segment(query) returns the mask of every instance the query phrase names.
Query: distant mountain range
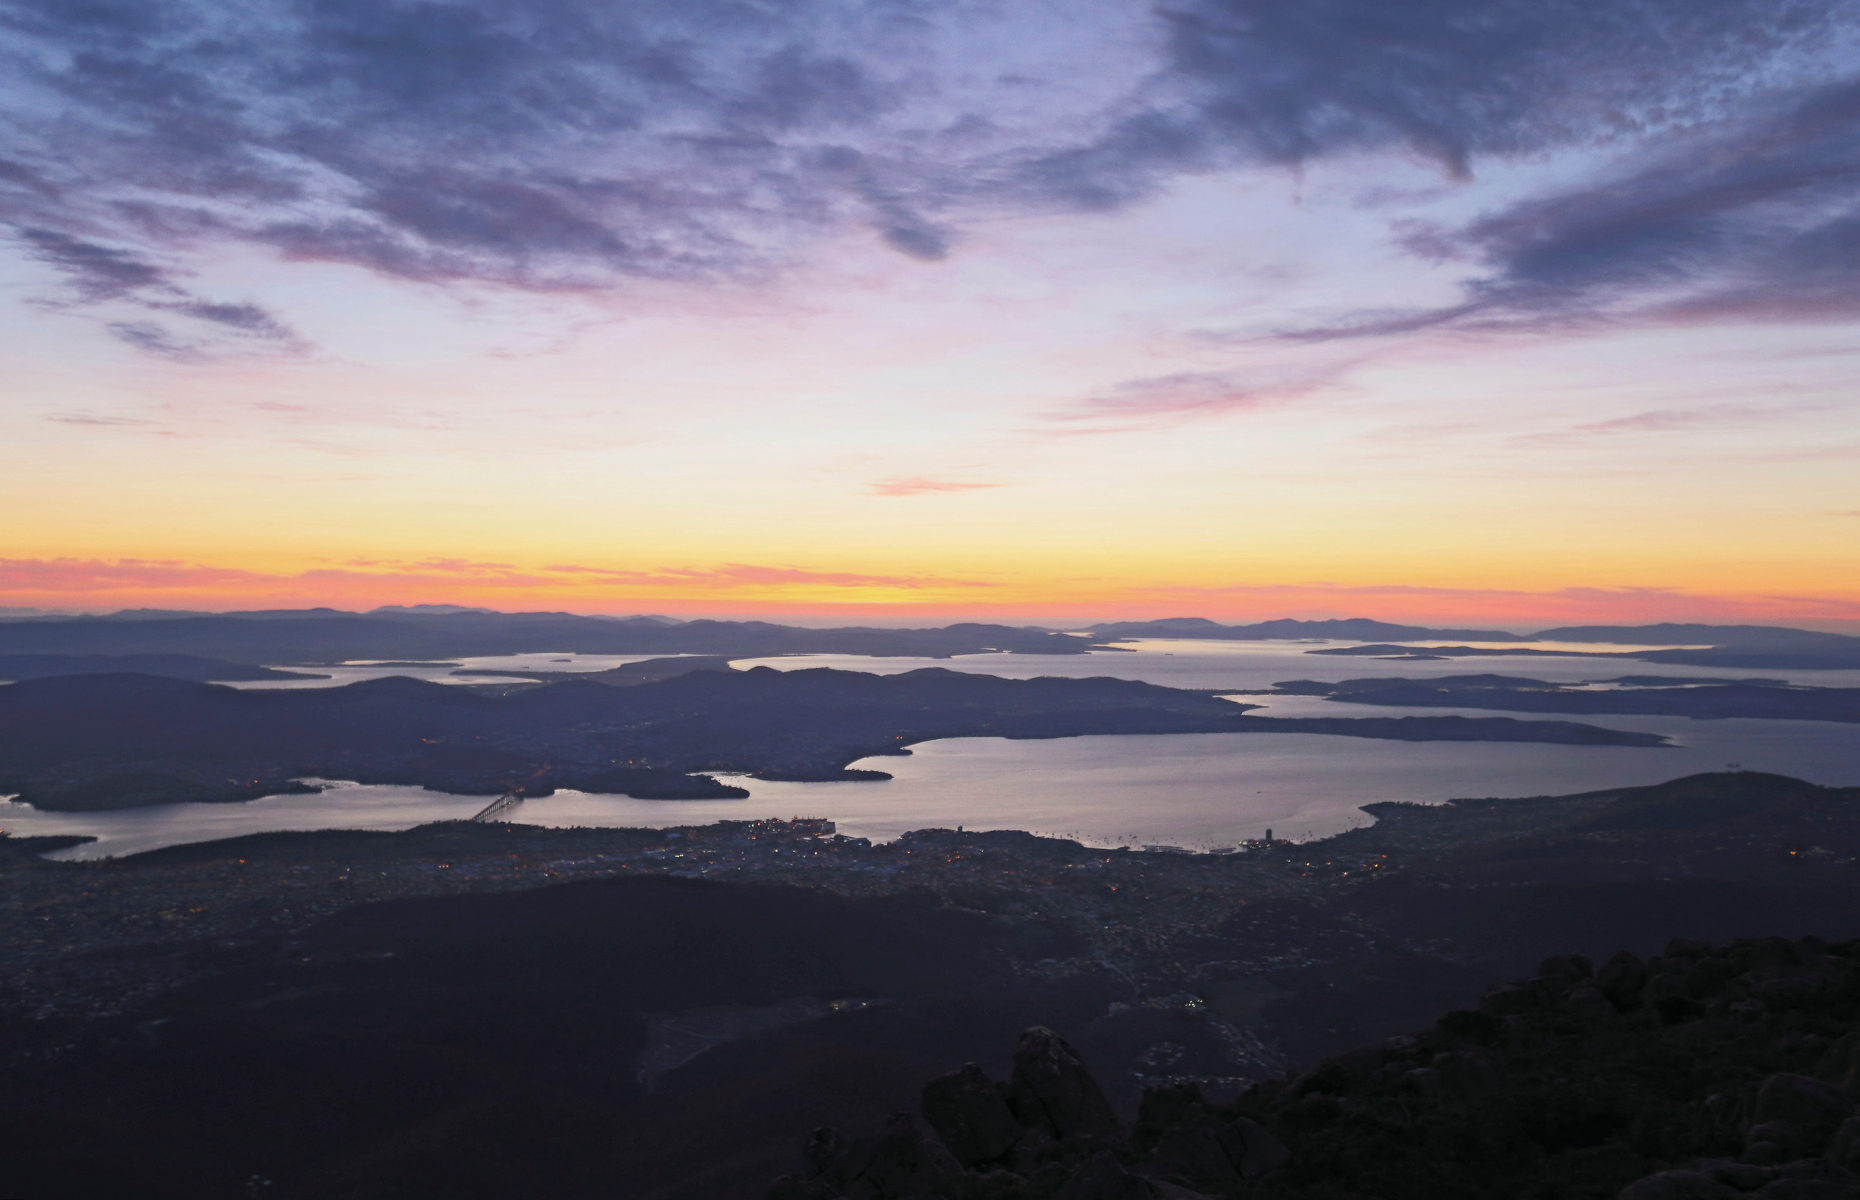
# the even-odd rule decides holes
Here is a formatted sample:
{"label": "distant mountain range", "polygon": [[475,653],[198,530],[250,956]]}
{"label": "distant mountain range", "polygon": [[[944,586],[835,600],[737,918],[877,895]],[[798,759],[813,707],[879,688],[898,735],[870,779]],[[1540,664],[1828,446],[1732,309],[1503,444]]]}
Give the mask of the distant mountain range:
{"label": "distant mountain range", "polygon": [[806,628],[759,621],[680,620],[659,616],[595,617],[556,612],[507,613],[445,605],[415,605],[354,613],[325,608],[213,614],[139,609],[101,616],[0,619],[0,655],[187,655],[255,665],[328,663],[357,659],[413,660],[545,651],[620,654],[706,654],[740,658],[815,653],[942,658],[971,653],[1079,654],[1130,639],[1323,640],[1391,644],[1450,641],[1514,644],[1540,640],[1603,645],[1693,647],[1627,652],[1642,661],[1763,669],[1860,667],[1860,637],[1768,626],[1679,624],[1556,627],[1531,633],[1408,625],[1363,618],[1224,624],[1198,617],[1101,623],[1086,634],[988,623],[960,623],[934,628]]}
{"label": "distant mountain range", "polygon": [[1244,625],[1224,625],[1204,618],[1184,617],[1148,621],[1104,623],[1093,627],[1094,634],[1102,638],[1180,638],[1238,640],[1292,640],[1313,639],[1395,642],[1452,639],[1473,641],[1514,642],[1530,640],[1529,636],[1492,630],[1436,628],[1389,623],[1365,618],[1317,620],[1279,619]]}
{"label": "distant mountain range", "polygon": [[1691,665],[1767,669],[1821,669],[1860,668],[1860,637],[1768,626],[1681,624],[1555,627],[1526,634],[1489,630],[1438,628],[1394,624],[1361,618],[1333,620],[1277,620],[1245,625],[1225,625],[1199,618],[1173,618],[1153,621],[1105,623],[1094,627],[1095,636],[1102,639],[1167,638],[1225,640],[1291,640],[1316,639],[1386,643],[1453,641],[1508,643],[1547,641],[1609,645],[1690,647],[1629,652],[1627,656],[1650,662]]}
{"label": "distant mountain range", "polygon": [[812,629],[754,621],[672,621],[662,617],[605,618],[546,612],[510,614],[475,610],[451,611],[381,610],[365,614],[316,609],[216,614],[140,612],[50,620],[0,621],[0,654],[186,654],[254,664],[327,663],[358,659],[435,659],[545,651],[614,654],[719,654],[745,658],[808,652],[941,658],[990,651],[1045,654],[1078,654],[1094,645],[1092,638],[1045,630],[970,622],[929,629],[843,628]]}

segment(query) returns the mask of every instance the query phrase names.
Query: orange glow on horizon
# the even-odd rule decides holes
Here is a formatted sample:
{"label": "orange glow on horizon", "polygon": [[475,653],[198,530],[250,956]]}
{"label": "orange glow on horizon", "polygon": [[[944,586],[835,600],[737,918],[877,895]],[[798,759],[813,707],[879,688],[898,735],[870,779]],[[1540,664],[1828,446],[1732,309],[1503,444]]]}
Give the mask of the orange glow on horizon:
{"label": "orange glow on horizon", "polygon": [[1791,624],[1830,628],[1860,627],[1860,604],[1844,593],[1715,592],[1636,586],[1546,588],[1318,582],[1136,587],[1097,579],[1067,583],[1033,578],[981,580],[730,564],[709,568],[644,571],[443,560],[403,563],[368,562],[271,572],[168,560],[0,559],[0,605],[30,609],[98,612],[147,607],[217,611],[319,607],[358,610],[393,604],[459,604],[508,611],[567,611],[603,615],[748,616],[846,620],[1094,621],[1191,615],[1239,623],[1276,618],[1373,617],[1386,620],[1521,629],[1571,623],[1634,624],[1673,621]]}

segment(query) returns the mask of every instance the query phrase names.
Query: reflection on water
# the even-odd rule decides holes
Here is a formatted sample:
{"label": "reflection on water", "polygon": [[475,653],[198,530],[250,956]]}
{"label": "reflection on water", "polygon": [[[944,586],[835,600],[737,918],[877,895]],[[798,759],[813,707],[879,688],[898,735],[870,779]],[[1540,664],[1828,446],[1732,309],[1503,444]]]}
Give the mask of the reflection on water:
{"label": "reflection on water", "polygon": [[1281,680],[1306,679],[1330,682],[1362,678],[1433,678],[1450,675],[1500,674],[1569,683],[1631,675],[1658,675],[1679,678],[1787,678],[1794,683],[1834,687],[1860,687],[1860,670],[1782,672],[1771,670],[1657,664],[1605,655],[1620,648],[1542,642],[1541,647],[1597,651],[1572,657],[1513,654],[1454,659],[1412,660],[1313,654],[1309,651],[1358,645],[1351,642],[1219,642],[1183,639],[1145,639],[1126,644],[1132,649],[1057,656],[1000,653],[961,655],[946,659],[813,655],[733,660],[738,668],[761,665],[787,670],[821,667],[889,674],[929,667],[991,674],[1009,678],[1115,676],[1177,687],[1226,689],[1236,692],[1268,689]]}
{"label": "reflection on water", "polygon": [[613,655],[560,652],[535,652],[509,655],[469,657],[435,662],[384,662],[358,659],[340,664],[312,666],[280,665],[276,669],[312,675],[316,678],[235,682],[227,685],[244,689],[274,689],[342,686],[371,679],[399,676],[450,684],[485,684],[512,680],[467,672],[501,671],[583,673],[607,670],[625,664],[676,655]]}
{"label": "reflection on water", "polygon": [[[1860,726],[1835,723],[1608,716],[1587,722],[1666,735],[1677,744],[1667,749],[1491,743],[1408,743],[1323,735],[1247,733],[1075,738],[1041,742],[968,737],[921,744],[909,756],[866,759],[857,765],[892,772],[889,783],[782,783],[737,779],[752,795],[746,800],[654,801],[566,792],[520,804],[511,819],[547,826],[666,826],[797,814],[830,817],[846,834],[882,839],[923,827],[1018,828],[1105,845],[1166,843],[1206,849],[1273,832],[1281,838],[1321,836],[1362,824],[1361,804],[1380,801],[1440,802],[1450,798],[1558,794],[1654,782],[1735,764],[1831,784],[1860,784]],[[429,821],[470,817],[486,798],[448,796],[415,788],[341,784],[319,795],[273,797],[245,804],[183,804],[113,813],[46,813],[0,803],[0,826],[15,834],[88,833],[103,839],[70,855],[121,854],[168,844],[279,829],[355,828],[400,829]],[[934,661],[817,656],[758,661],[786,669],[822,665],[889,672],[934,665],[1004,675],[1116,675],[1178,686],[1262,689],[1281,679],[1468,673],[1468,664],[1306,656],[1304,644],[1144,642],[1140,650],[1061,658],[986,654]],[[1616,659],[1478,659],[1474,669],[1566,681],[1650,672]],[[1298,697],[1244,696],[1264,716],[1504,715],[1474,710],[1385,708]],[[1777,674],[1660,666],[1656,673],[1676,676]],[[602,669],[627,656],[572,656],[580,669]],[[1860,672],[1820,672],[1797,679],[1834,685]],[[523,669],[565,669],[565,664],[530,662]]]}

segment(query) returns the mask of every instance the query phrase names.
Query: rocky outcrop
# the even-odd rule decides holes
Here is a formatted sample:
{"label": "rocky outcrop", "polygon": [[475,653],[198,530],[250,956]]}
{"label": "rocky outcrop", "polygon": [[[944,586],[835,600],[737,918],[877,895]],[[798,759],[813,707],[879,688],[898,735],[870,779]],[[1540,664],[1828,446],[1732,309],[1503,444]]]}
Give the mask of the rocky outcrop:
{"label": "rocky outcrop", "polygon": [[1105,1095],[1070,1045],[1047,1028],[1033,1027],[1022,1033],[1013,1055],[1013,1077],[1006,1099],[1020,1125],[1042,1132],[1055,1139],[1111,1135],[1119,1124]]}
{"label": "rocky outcrop", "polygon": [[[1144,1101],[1148,1123],[1134,1133],[1123,1128],[1098,1083],[1073,1048],[1050,1028],[1032,1027],[1018,1038],[1010,1080],[997,1082],[973,1062],[926,1084],[922,1096],[923,1117],[934,1136],[926,1137],[909,1114],[895,1114],[881,1133],[851,1140],[833,1128],[817,1129],[803,1149],[801,1173],[776,1180],[768,1200],[1033,1200],[1207,1200],[1199,1185],[1222,1189],[1271,1174],[1285,1165],[1290,1153],[1271,1133],[1249,1118],[1223,1116],[1204,1103],[1194,1087],[1166,1090]],[[1155,1113],[1170,1112],[1170,1128],[1155,1129]]]}
{"label": "rocky outcrop", "polygon": [[1481,1200],[1493,1196],[1617,1196],[1622,1200],[1860,1200],[1860,944],[1762,937],[1716,946],[1680,938],[1647,960],[1623,952],[1596,967],[1579,955],[1546,958],[1534,975],[1491,988],[1477,1009],[1446,1014],[1432,1029],[1359,1048],[1289,1078],[1261,1081],[1229,1104],[1211,1103],[1189,1082],[1146,1091],[1131,1125],[1121,1125],[1073,1048],[1049,1029],[1029,1029],[1018,1042],[1011,1079],[998,1083],[972,1063],[924,1087],[925,1135],[905,1116],[860,1142],[823,1130],[809,1145],[802,1172],[779,1182],[770,1200],[1182,1200],[1262,1196],[1298,1200],[1374,1195],[1379,1200]]}

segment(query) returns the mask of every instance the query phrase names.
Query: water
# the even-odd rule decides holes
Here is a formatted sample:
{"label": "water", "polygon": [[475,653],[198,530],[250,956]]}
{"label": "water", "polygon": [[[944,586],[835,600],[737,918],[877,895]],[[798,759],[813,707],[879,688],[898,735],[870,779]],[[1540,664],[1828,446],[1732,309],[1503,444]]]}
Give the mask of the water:
{"label": "water", "polygon": [[[1570,684],[1635,674],[1685,678],[1785,678],[1794,683],[1833,687],[1860,687],[1860,670],[1785,672],[1770,670],[1669,665],[1591,654],[1569,657],[1539,657],[1517,654],[1425,661],[1395,661],[1384,658],[1322,655],[1310,651],[1352,646],[1352,642],[1226,642],[1178,639],[1144,639],[1126,644],[1134,649],[1059,656],[994,653],[955,656],[951,658],[874,658],[852,655],[809,655],[733,660],[736,667],[767,666],[784,670],[820,667],[888,674],[929,667],[997,675],[1008,678],[1113,676],[1184,688],[1218,688],[1234,692],[1267,690],[1280,681],[1307,679],[1331,682],[1359,678],[1435,678],[1448,675],[1502,674]],[[1595,651],[1598,647],[1583,644],[1544,642],[1492,647]],[[1405,648],[1424,652],[1428,644],[1414,644]],[[1605,650],[1635,649],[1631,647],[1601,647]]]}
{"label": "water", "polygon": [[[920,744],[910,756],[867,759],[856,765],[892,772],[891,782],[786,783],[733,779],[752,793],[748,800],[652,801],[570,792],[523,802],[509,819],[537,825],[661,827],[773,816],[826,816],[848,834],[880,840],[923,827],[1016,828],[1104,845],[1172,844],[1208,850],[1272,832],[1284,839],[1326,836],[1367,822],[1359,806],[1378,801],[1440,802],[1451,798],[1559,794],[1648,783],[1735,764],[1831,784],[1860,784],[1860,726],[1837,723],[1609,716],[1586,723],[1663,734],[1678,744],[1668,749],[1488,743],[1407,743],[1326,735],[1246,733],[1074,738],[1040,742],[968,737]],[[1253,691],[1284,679],[1501,673],[1572,682],[1628,674],[1745,677],[1778,673],[1656,666],[1619,659],[1506,657],[1440,662],[1397,662],[1304,654],[1310,644],[1150,641],[1136,651],[1057,657],[974,655],[945,660],[811,656],[738,662],[789,669],[825,666],[893,673],[929,665],[1015,677],[1112,675],[1177,686]],[[242,805],[182,804],[112,813],[58,814],[0,802],[0,827],[16,834],[87,833],[102,840],[64,854],[91,857],[268,830],[334,828],[402,829],[433,820],[468,818],[487,801],[412,788],[343,784],[321,795],[272,797]],[[1300,697],[1237,696],[1267,716],[1506,715],[1476,710],[1387,708]],[[508,669],[605,669],[626,656],[523,655],[471,661]],[[1801,673],[1796,682],[1856,687],[1860,672]]]}
{"label": "water", "polygon": [[416,664],[356,660],[328,666],[279,665],[276,669],[320,676],[304,679],[247,681],[227,685],[244,689],[268,689],[334,687],[379,678],[398,676],[448,684],[480,684],[513,681],[492,676],[460,674],[464,670],[538,671],[579,673],[601,671],[631,663],[674,655],[611,655],[564,652],[534,652],[519,654],[471,657]]}

